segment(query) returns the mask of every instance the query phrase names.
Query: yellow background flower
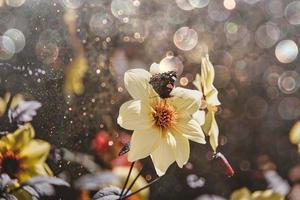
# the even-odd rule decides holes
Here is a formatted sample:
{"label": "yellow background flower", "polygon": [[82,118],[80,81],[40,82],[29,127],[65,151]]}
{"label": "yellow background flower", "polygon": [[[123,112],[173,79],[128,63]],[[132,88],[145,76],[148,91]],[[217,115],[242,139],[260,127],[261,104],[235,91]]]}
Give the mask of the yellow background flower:
{"label": "yellow background flower", "polygon": [[33,127],[29,124],[26,124],[11,134],[9,134],[1,138],[0,143],[0,169],[1,173],[6,173],[12,177],[10,178],[17,178],[20,182],[24,182],[35,176],[42,176],[52,175],[52,173],[45,161],[47,157],[50,150],[50,146],[48,143],[41,140],[33,139],[35,134]]}
{"label": "yellow background flower", "polygon": [[213,83],[215,75],[214,69],[213,66],[210,61],[208,55],[202,57],[201,64],[201,77],[198,73],[197,75],[194,82],[193,82],[199,91],[203,92],[204,98],[207,108],[207,112],[205,118],[205,122],[203,126],[202,127],[204,132],[209,136],[210,136],[210,142],[211,146],[215,152],[218,145],[219,128],[215,118],[215,113],[217,110],[217,106],[221,104],[217,96],[218,96],[218,92],[216,88],[214,87]]}
{"label": "yellow background flower", "polygon": [[242,188],[242,189],[237,190],[232,193],[230,197],[230,200],[282,200],[285,198],[279,194],[274,192],[271,190],[260,191],[256,191],[252,193],[246,188]]}
{"label": "yellow background flower", "polygon": [[[7,105],[8,102],[11,95],[8,91],[2,98],[0,96],[0,115],[1,117],[4,113],[6,109]],[[19,94],[18,94],[14,96],[11,103],[11,108],[15,108],[20,102],[24,100],[23,96]]]}

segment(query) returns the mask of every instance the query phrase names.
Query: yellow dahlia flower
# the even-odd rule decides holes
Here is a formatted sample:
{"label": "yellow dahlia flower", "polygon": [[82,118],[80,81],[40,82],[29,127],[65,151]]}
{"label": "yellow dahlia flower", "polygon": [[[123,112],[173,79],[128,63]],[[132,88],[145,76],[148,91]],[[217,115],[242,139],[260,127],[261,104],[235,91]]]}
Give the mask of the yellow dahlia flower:
{"label": "yellow dahlia flower", "polygon": [[142,69],[134,69],[126,72],[124,78],[125,86],[129,93],[134,99],[127,102],[122,105],[119,112],[119,116],[117,120],[118,124],[122,127],[129,130],[134,130],[131,140],[131,147],[128,156],[128,160],[132,162],[146,157],[150,155],[154,164],[156,171],[159,176],[163,175],[171,164],[176,161],[179,167],[183,167],[187,162],[189,158],[190,148],[188,139],[203,144],[205,143],[205,137],[202,131],[201,126],[205,119],[200,117],[199,109],[201,104],[202,93],[198,91],[186,89],[178,87],[172,90],[169,98],[161,98],[155,91],[149,82],[151,77],[150,73]]}
{"label": "yellow dahlia flower", "polygon": [[211,146],[215,152],[218,145],[219,128],[215,118],[215,114],[217,110],[217,106],[221,104],[217,97],[218,93],[217,89],[214,87],[213,83],[215,75],[214,69],[213,66],[210,61],[209,58],[208,53],[206,56],[202,57],[201,64],[201,76],[197,74],[194,82],[193,82],[199,91],[203,92],[203,94],[207,110],[207,112],[205,118],[205,122],[203,126],[202,125],[203,130],[206,135],[210,136],[210,142]]}
{"label": "yellow dahlia flower", "polygon": [[12,178],[18,179],[21,183],[26,181],[33,177],[38,176],[42,176],[52,175],[51,171],[45,162],[46,159],[50,150],[50,146],[48,143],[41,140],[33,139],[35,133],[33,128],[30,124],[26,124],[18,129],[14,133],[6,135],[0,139],[0,172],[8,174]]}

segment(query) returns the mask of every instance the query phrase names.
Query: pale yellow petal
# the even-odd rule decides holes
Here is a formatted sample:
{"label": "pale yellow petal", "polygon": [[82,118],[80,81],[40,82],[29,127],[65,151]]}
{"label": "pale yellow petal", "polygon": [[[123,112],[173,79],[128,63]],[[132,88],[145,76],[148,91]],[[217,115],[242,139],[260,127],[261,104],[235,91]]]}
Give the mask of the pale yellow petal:
{"label": "pale yellow petal", "polygon": [[230,199],[231,200],[252,200],[250,191],[246,188],[242,188],[240,189],[235,191],[231,194]]}
{"label": "pale yellow petal", "polygon": [[191,116],[202,126],[205,122],[205,111],[200,110],[198,111]]}
{"label": "pale yellow petal", "polygon": [[160,65],[156,63],[152,63],[150,67],[150,72],[152,75],[160,73]]}
{"label": "pale yellow petal", "polygon": [[88,69],[88,63],[84,55],[77,55],[73,61],[67,66],[65,76],[65,80],[64,89],[66,94],[72,94],[81,95],[84,91],[84,86],[83,79]]}
{"label": "pale yellow petal", "polygon": [[208,106],[208,111],[205,115],[205,121],[203,125],[202,126],[204,133],[208,136],[210,136],[210,132],[212,124],[214,118],[214,114],[210,109]]}
{"label": "pale yellow petal", "polygon": [[218,142],[219,130],[215,117],[213,117],[212,123],[210,131],[210,137],[209,141],[210,139],[210,144],[212,148],[214,151],[215,153],[218,146]]}
{"label": "pale yellow petal", "polygon": [[31,141],[35,134],[33,127],[29,124],[26,124],[15,131],[15,132],[4,137],[3,140],[7,142],[7,143],[11,145],[12,149],[17,150],[19,150],[23,148],[28,145],[30,141]]}
{"label": "pale yellow petal", "polygon": [[49,168],[46,164],[42,163],[38,163],[34,165],[19,172],[19,174],[17,174],[17,177],[21,184],[22,183],[23,183],[34,177],[39,176],[50,176],[52,175],[52,171],[50,175],[49,172],[47,168]]}
{"label": "pale yellow petal", "polygon": [[[6,109],[8,101],[9,101],[11,95],[8,91],[7,94],[6,92],[3,98],[0,98],[0,115],[1,117],[4,113]],[[17,94],[13,97],[10,107],[14,109],[20,102],[24,101],[24,99],[22,95],[21,94]]]}
{"label": "pale yellow petal", "polygon": [[6,109],[6,105],[7,105],[6,101],[2,98],[0,98],[0,116],[1,116],[5,113]]}
{"label": "pale yellow petal", "polygon": [[220,105],[220,103],[217,97],[218,93],[217,89],[215,88],[213,84],[215,76],[215,73],[214,68],[209,59],[209,56],[207,55],[203,57],[202,56],[201,65],[201,81],[203,89],[203,93],[206,98],[207,103],[213,105]]}
{"label": "pale yellow petal", "polygon": [[191,117],[191,118],[180,119],[176,124],[171,131],[175,133],[181,134],[185,137],[193,141],[199,143],[204,144],[206,143],[205,138],[205,136],[201,128],[201,125],[195,119]]}
{"label": "pale yellow petal", "polygon": [[300,143],[300,121],[299,121],[295,123],[291,129],[289,135],[290,140],[292,144],[296,144]]}
{"label": "pale yellow petal", "polygon": [[160,142],[157,148],[151,153],[151,157],[157,174],[159,176],[163,176],[166,172],[170,165],[175,161],[175,157],[173,149],[176,143],[174,137],[172,137],[164,136],[160,141]]}
{"label": "pale yellow petal", "polygon": [[27,145],[27,146],[20,150],[20,157],[22,158],[25,165],[30,166],[34,165],[38,163],[44,163],[50,151],[50,144],[44,141],[40,140],[31,140]]}
{"label": "pale yellow petal", "polygon": [[189,158],[190,152],[190,147],[188,139],[181,134],[177,133],[179,132],[174,132],[173,135],[175,139],[176,143],[176,145],[174,149],[173,149],[175,154],[175,158],[178,165],[181,168],[187,163]]}
{"label": "pale yellow petal", "polygon": [[0,153],[3,152],[4,152],[10,149],[12,145],[8,144],[7,142],[7,138],[6,137],[2,137],[0,141]]}
{"label": "pale yellow petal", "polygon": [[140,100],[133,100],[126,102],[122,105],[120,109],[119,114],[117,121],[120,126],[126,129],[131,130],[144,130],[150,128],[154,124],[154,120],[152,115],[151,106],[146,102],[144,102]]}
{"label": "pale yellow petal", "polygon": [[153,89],[149,82],[151,77],[150,73],[143,69],[133,69],[127,71],[124,76],[124,81],[125,87],[130,95],[135,99],[146,100],[153,97],[153,96],[157,96],[157,95]]}
{"label": "pale yellow petal", "polygon": [[130,142],[130,150],[128,154],[128,160],[131,162],[144,158],[150,155],[157,147],[159,143],[162,134],[159,130],[159,129],[154,128],[150,128],[144,130],[134,131]]}
{"label": "pale yellow petal", "polygon": [[11,104],[11,108],[14,108],[12,109],[16,108],[17,105],[24,101],[24,99],[23,95],[19,94],[16,94],[13,98]]}
{"label": "pale yellow petal", "polygon": [[254,191],[251,196],[252,197],[251,200],[283,200],[284,198],[284,196],[280,194],[275,192],[270,189],[271,190],[259,191]]}
{"label": "pale yellow petal", "polygon": [[199,74],[197,74],[194,81],[193,82],[194,86],[201,92],[202,92],[201,82],[201,78]]}
{"label": "pale yellow petal", "polygon": [[169,100],[168,98],[168,102],[174,106],[179,115],[185,113],[189,113],[190,115],[194,113],[199,110],[201,103],[202,93],[196,90],[192,90],[179,87],[176,87],[171,93],[170,95],[172,96]]}

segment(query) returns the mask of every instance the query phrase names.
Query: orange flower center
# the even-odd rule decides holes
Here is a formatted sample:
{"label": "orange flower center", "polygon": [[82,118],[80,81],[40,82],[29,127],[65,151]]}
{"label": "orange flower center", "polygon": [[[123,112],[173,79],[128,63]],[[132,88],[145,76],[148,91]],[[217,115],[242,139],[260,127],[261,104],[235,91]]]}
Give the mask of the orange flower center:
{"label": "orange flower center", "polygon": [[155,125],[160,128],[164,130],[168,129],[174,125],[176,121],[177,116],[175,108],[171,105],[168,104],[164,102],[159,102],[153,107],[154,109],[154,113],[153,111],[152,115],[155,121]]}
{"label": "orange flower center", "polygon": [[22,168],[21,164],[21,160],[19,156],[15,152],[11,151],[5,151],[7,152],[0,153],[0,169],[1,173],[5,173],[12,177],[16,177],[16,175]]}

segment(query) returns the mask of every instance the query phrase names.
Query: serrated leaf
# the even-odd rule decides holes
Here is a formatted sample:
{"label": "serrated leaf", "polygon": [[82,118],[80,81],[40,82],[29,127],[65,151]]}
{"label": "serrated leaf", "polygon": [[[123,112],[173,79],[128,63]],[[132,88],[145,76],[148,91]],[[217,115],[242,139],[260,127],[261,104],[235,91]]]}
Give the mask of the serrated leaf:
{"label": "serrated leaf", "polygon": [[19,188],[19,189],[12,192],[11,194],[15,196],[17,198],[15,199],[22,200],[38,200],[39,198],[34,197],[36,196],[32,196],[32,194],[26,190],[22,188]]}
{"label": "serrated leaf", "polygon": [[35,186],[38,184],[45,184],[45,183],[57,186],[64,186],[68,187],[71,185],[62,179],[55,177],[37,176],[39,177],[35,177],[31,179],[25,183],[26,185]]}
{"label": "serrated leaf", "polygon": [[22,188],[27,192],[33,197],[36,197],[37,199],[41,196],[40,195],[35,189],[30,186],[23,186]]}
{"label": "serrated leaf", "polygon": [[19,103],[15,109],[11,111],[11,116],[13,121],[15,121],[19,123],[25,123],[31,121],[32,121],[33,117],[37,114],[36,110],[38,110],[42,105],[40,102],[36,101],[23,101]]}
{"label": "serrated leaf", "polygon": [[0,199],[1,200],[18,200],[14,195],[8,194],[1,194]]}
{"label": "serrated leaf", "polygon": [[24,184],[23,189],[30,193],[33,196],[38,198],[44,196],[51,196],[55,195],[55,190],[54,186],[64,186],[68,187],[71,185],[65,181],[59,178],[53,177],[38,176],[31,179],[25,183]]}
{"label": "serrated leaf", "polygon": [[110,172],[102,172],[94,174],[89,174],[81,177],[77,180],[75,181],[74,186],[76,188],[90,191],[93,190],[98,190],[98,189],[112,184],[113,183],[117,183],[119,179],[116,175]]}
{"label": "serrated leaf", "polygon": [[113,186],[109,187],[103,189],[99,191],[93,196],[92,200],[118,200],[120,198],[121,190],[120,188]]}
{"label": "serrated leaf", "polygon": [[53,185],[46,183],[42,183],[38,184],[34,185],[36,186],[32,186],[32,187],[40,197],[47,196],[54,196],[55,194],[55,189]]}
{"label": "serrated leaf", "polygon": [[7,174],[1,174],[0,179],[0,191],[3,191],[7,186],[15,184],[16,181],[11,179]]}

